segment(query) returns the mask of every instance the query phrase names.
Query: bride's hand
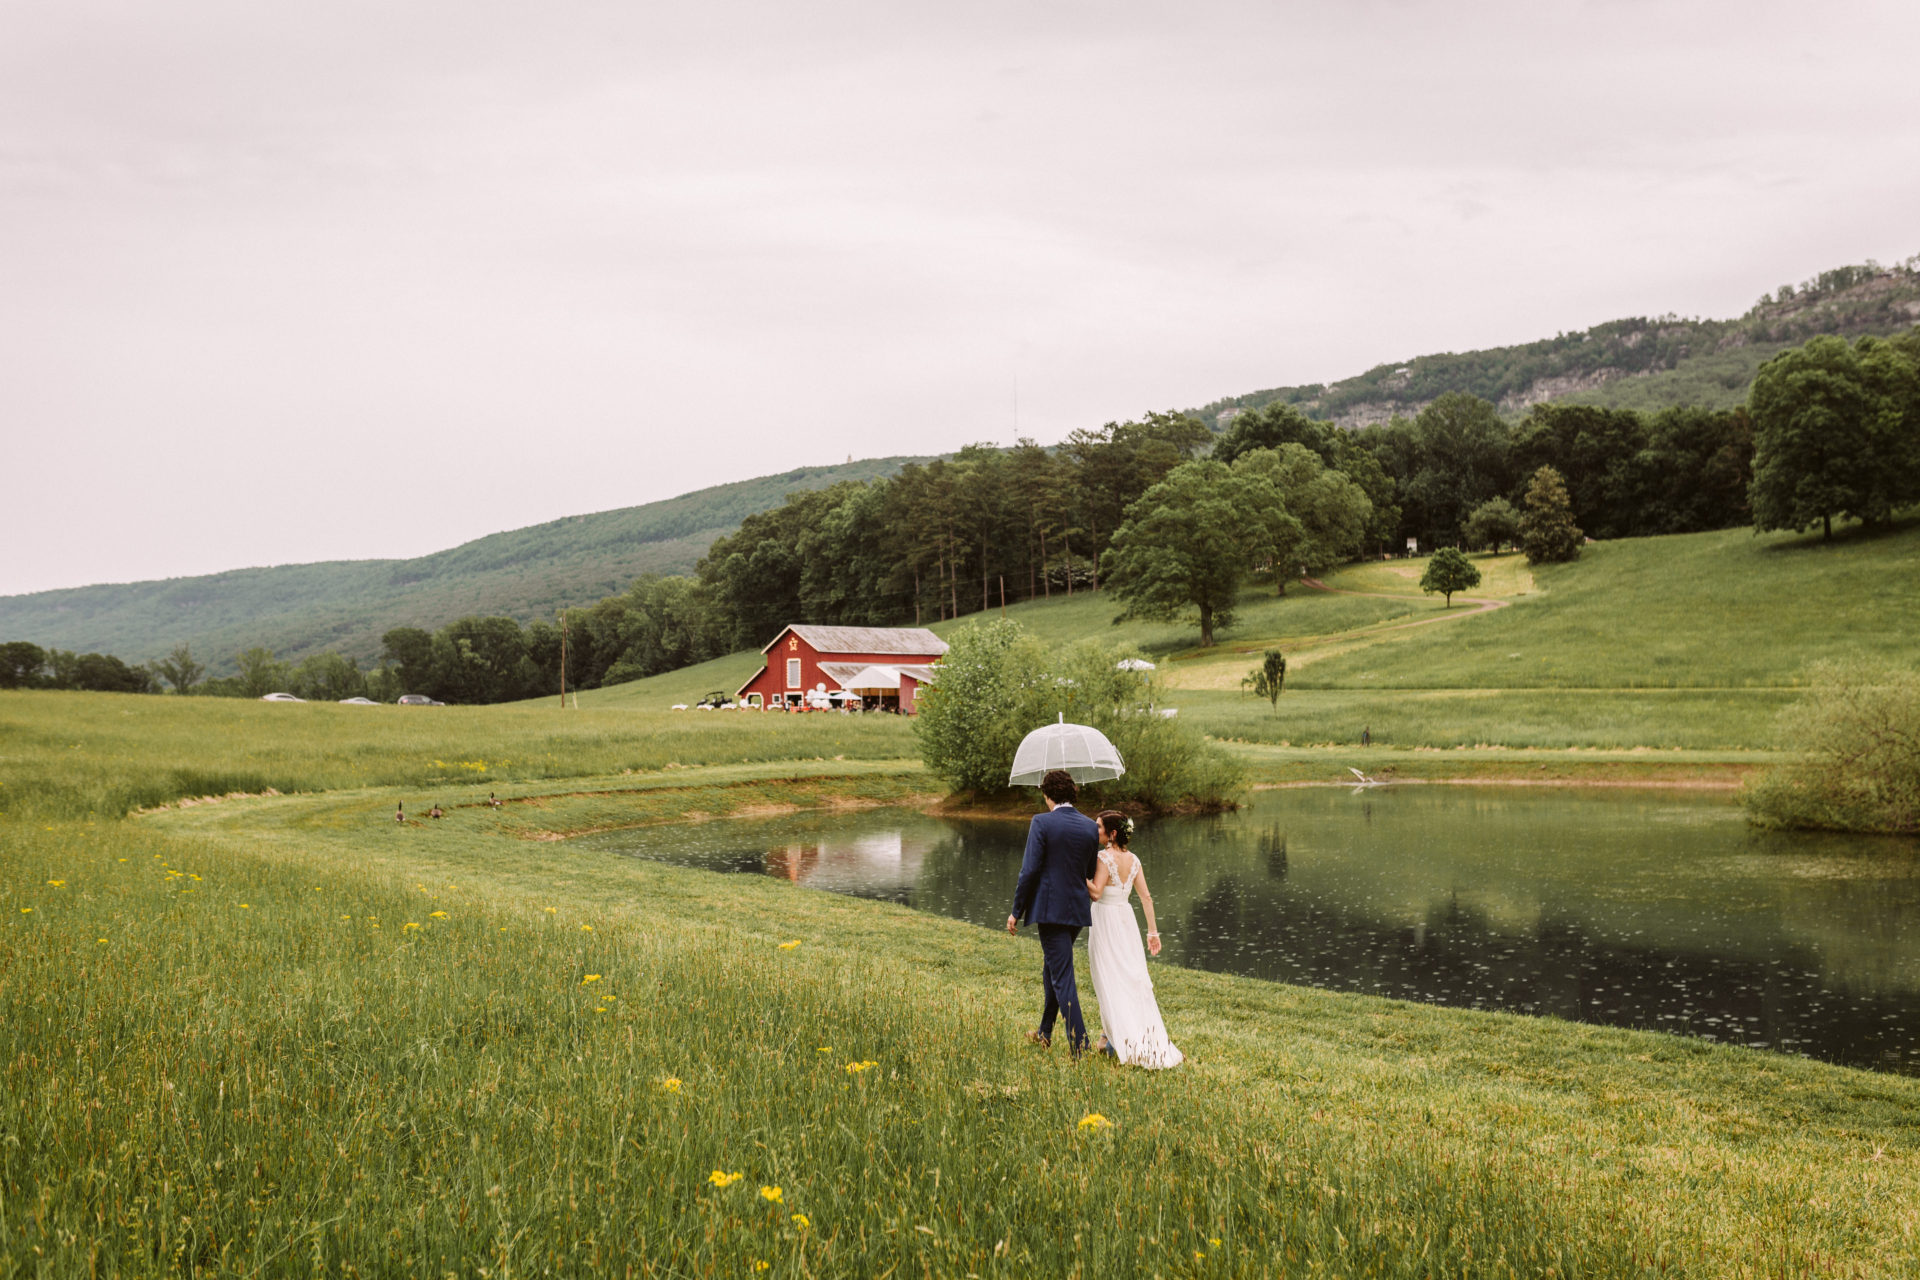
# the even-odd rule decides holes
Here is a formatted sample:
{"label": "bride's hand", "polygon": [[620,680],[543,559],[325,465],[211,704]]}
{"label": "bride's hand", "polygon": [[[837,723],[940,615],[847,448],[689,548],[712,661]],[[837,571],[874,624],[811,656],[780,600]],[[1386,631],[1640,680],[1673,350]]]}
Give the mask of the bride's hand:
{"label": "bride's hand", "polygon": [[1158,932],[1150,933],[1147,938],[1147,944],[1149,952],[1156,957],[1160,954],[1162,947],[1161,939]]}

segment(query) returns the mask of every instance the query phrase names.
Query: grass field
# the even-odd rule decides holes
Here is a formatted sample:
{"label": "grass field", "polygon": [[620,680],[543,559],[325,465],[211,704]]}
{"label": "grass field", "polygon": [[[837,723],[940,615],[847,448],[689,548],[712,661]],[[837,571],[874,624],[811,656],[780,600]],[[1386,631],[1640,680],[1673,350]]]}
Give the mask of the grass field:
{"label": "grass field", "polygon": [[[1368,727],[1378,743],[1408,748],[1496,746],[1749,752],[1777,748],[1777,723],[1811,661],[1848,652],[1908,664],[1920,656],[1920,518],[1911,516],[1884,532],[1851,531],[1827,545],[1814,535],[1756,535],[1744,530],[1592,544],[1575,564],[1530,569],[1518,554],[1474,557],[1486,580],[1467,596],[1502,601],[1506,607],[1480,613],[1458,596],[1451,609],[1417,589],[1421,560],[1360,564],[1326,575],[1327,592],[1294,585],[1283,599],[1267,588],[1245,592],[1239,619],[1210,651],[1196,648],[1192,626],[1134,621],[1114,625],[1119,603],[1104,593],[1010,607],[1006,613],[1052,645],[1092,638],[1133,645],[1159,662],[1172,702],[1211,735],[1242,742],[1350,744]],[[762,662],[754,653],[733,655],[678,673],[582,694],[581,707],[652,709],[742,684]],[[1288,688],[1276,710],[1241,691],[1240,681],[1270,646],[1289,654]],[[966,620],[935,627],[948,634]]]}
{"label": "grass field", "polygon": [[[491,777],[439,788],[447,820],[394,825],[392,787],[199,805],[123,820],[0,822],[0,1275],[626,1274],[659,1276],[1908,1275],[1920,1242],[1920,1161],[1911,1126],[1920,1083],[1655,1035],[1326,994],[1189,970],[1159,970],[1161,1002],[1192,1063],[1176,1073],[1136,1073],[1027,1047],[1038,948],[970,925],[752,877],[721,877],[624,859],[545,838],[617,824],[904,797],[919,785],[911,764],[732,764],[519,785],[504,811],[480,807]],[[201,758],[250,755],[279,725],[230,722]],[[58,739],[66,704],[45,698],[12,710]],[[128,762],[127,790],[158,789],[162,761]]]}

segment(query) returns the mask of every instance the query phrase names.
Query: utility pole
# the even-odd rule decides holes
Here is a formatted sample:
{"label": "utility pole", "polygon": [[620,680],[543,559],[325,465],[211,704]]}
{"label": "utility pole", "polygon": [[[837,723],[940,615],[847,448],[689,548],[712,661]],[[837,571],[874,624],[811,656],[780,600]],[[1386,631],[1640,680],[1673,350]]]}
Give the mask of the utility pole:
{"label": "utility pole", "polygon": [[560,702],[562,710],[566,708],[566,670],[568,655],[568,624],[566,612],[563,608],[558,614],[561,627],[562,645],[560,665]]}
{"label": "utility pole", "polygon": [[1003,618],[1006,616],[1006,605],[1004,575],[999,575],[1000,612]]}

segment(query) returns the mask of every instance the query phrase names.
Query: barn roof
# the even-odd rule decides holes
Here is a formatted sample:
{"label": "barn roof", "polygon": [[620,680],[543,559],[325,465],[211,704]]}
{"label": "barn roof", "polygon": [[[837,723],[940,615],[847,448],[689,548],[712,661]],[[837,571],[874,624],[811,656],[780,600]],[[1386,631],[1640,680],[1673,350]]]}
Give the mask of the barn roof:
{"label": "barn roof", "polygon": [[796,624],[787,627],[763,648],[763,653],[769,651],[789,631],[797,635],[820,653],[893,653],[911,655],[945,654],[949,646],[929,629],[921,628],[845,627]]}

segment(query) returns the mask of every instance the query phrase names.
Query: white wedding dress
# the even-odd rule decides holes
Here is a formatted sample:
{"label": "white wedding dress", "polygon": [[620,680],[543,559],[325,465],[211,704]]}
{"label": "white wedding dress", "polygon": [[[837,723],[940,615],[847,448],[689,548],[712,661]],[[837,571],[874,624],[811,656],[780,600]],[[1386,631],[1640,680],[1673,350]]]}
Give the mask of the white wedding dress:
{"label": "white wedding dress", "polygon": [[1123,880],[1112,852],[1103,848],[1099,855],[1110,877],[1099,898],[1091,904],[1092,925],[1088,941],[1091,972],[1102,1029],[1121,1063],[1151,1068],[1171,1068],[1183,1062],[1183,1053],[1170,1041],[1157,1006],[1142,939],[1131,902],[1131,886],[1139,868],[1138,857],[1128,854],[1128,872]]}

